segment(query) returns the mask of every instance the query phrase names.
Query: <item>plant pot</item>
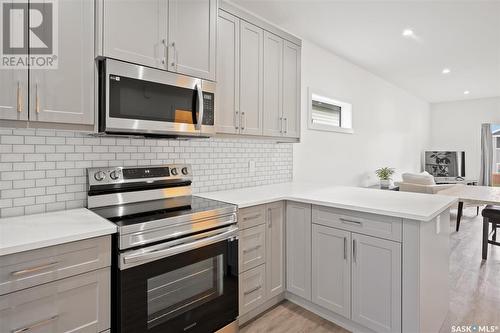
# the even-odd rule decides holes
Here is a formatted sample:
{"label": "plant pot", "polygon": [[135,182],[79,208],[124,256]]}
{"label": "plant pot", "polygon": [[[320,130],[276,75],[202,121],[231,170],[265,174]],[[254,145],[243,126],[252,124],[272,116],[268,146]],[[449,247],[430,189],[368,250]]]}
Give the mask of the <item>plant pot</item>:
{"label": "plant pot", "polygon": [[386,189],[390,187],[391,183],[392,182],[388,179],[389,180],[382,180],[381,178],[380,183],[380,188]]}

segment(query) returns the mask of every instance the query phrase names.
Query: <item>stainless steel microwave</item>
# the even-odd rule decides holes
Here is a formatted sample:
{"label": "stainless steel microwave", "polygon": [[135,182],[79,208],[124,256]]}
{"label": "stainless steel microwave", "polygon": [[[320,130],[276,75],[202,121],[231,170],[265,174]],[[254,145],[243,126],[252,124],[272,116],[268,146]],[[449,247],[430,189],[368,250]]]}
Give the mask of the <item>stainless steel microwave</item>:
{"label": "stainless steel microwave", "polygon": [[215,102],[215,83],[179,74],[109,59],[99,61],[99,102],[98,129],[100,133],[113,134],[207,137],[214,134]]}

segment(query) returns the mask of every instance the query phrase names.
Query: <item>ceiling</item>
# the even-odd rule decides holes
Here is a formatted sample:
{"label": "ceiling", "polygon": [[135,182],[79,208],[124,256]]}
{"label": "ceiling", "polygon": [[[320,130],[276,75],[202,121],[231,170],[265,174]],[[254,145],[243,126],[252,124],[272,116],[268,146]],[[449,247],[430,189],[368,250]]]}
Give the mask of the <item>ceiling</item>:
{"label": "ceiling", "polygon": [[[366,1],[304,0],[232,0],[236,4],[249,10],[296,35],[317,44],[354,63],[419,97],[430,102],[437,102],[500,96],[500,1],[458,0],[437,1],[421,0]],[[411,29],[415,34],[411,37],[402,37],[403,29]],[[448,74],[441,74],[444,67],[452,71]],[[466,96],[464,91],[471,91]]]}

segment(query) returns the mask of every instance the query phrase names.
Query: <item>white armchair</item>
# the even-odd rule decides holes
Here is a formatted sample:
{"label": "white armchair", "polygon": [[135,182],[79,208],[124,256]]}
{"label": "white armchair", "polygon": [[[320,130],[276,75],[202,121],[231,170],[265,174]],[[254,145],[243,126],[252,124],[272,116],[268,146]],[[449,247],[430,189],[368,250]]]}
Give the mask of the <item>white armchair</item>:
{"label": "white armchair", "polygon": [[398,186],[400,191],[413,192],[435,194],[442,190],[455,186],[455,184],[436,184],[433,176],[426,172],[420,173],[402,173],[402,182],[396,183],[394,184]]}

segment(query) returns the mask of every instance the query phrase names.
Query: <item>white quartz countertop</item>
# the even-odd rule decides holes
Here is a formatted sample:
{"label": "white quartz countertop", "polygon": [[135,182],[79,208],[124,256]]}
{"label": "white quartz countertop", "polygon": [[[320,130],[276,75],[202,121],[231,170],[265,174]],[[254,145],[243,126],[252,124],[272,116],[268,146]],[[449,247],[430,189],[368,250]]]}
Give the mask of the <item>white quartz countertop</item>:
{"label": "white quartz countertop", "polygon": [[289,200],[318,205],[345,209],[423,221],[429,221],[457,202],[457,198],[447,196],[383,190],[368,188],[326,185],[309,183],[290,182],[279,184],[197,194],[199,196],[235,204],[242,208],[282,200]]}
{"label": "white quartz countertop", "polygon": [[26,251],[59,244],[112,234],[116,232],[116,226],[107,220],[84,208],[70,210],[0,219],[0,256]]}

